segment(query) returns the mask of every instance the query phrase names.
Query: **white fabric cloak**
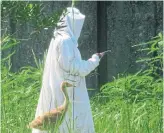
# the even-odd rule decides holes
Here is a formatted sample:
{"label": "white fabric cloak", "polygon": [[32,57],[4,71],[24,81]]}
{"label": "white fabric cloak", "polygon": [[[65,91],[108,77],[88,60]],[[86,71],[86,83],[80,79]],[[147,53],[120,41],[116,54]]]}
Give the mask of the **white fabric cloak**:
{"label": "white fabric cloak", "polygon": [[[79,51],[77,41],[80,35],[83,24],[85,17],[78,9],[74,8],[67,8],[66,13],[63,13],[56,28],[54,32],[54,36],[51,41],[48,51],[45,64],[41,90],[39,99],[36,111],[35,118],[40,115],[55,108],[63,103],[64,99],[63,94],[60,89],[60,85],[63,81],[67,81],[75,85],[75,87],[71,87],[67,88],[68,96],[69,94],[70,105],[62,124],[60,125],[58,133],[95,133],[94,126],[91,109],[87,90],[86,86],[85,77],[87,75],[98,66],[100,61],[99,57],[95,54],[89,59],[86,61],[81,59],[81,55]],[[48,131],[41,131],[37,129],[32,129],[32,133],[48,133]]]}

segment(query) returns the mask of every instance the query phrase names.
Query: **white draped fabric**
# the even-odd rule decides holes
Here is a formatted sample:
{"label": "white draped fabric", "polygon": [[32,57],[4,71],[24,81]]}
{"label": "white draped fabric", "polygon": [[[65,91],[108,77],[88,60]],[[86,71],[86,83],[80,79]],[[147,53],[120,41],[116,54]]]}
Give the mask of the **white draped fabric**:
{"label": "white draped fabric", "polygon": [[[35,118],[43,113],[55,108],[63,103],[64,99],[63,95],[60,89],[60,85],[62,81],[67,81],[75,85],[75,87],[66,88],[68,93],[70,102],[69,108],[64,119],[63,123],[60,125],[58,133],[95,133],[94,129],[94,125],[92,115],[88,94],[86,86],[85,77],[87,75],[98,66],[100,61],[99,57],[95,54],[89,59],[85,61],[81,59],[81,55],[79,51],[77,41],[80,35],[83,24],[85,17],[78,9],[74,8],[67,8],[67,11],[61,17],[57,27],[54,32],[54,38],[52,38],[48,51],[45,64],[41,90],[37,108],[36,111]],[[31,133],[48,133],[48,131],[41,131],[37,129],[33,129]]]}

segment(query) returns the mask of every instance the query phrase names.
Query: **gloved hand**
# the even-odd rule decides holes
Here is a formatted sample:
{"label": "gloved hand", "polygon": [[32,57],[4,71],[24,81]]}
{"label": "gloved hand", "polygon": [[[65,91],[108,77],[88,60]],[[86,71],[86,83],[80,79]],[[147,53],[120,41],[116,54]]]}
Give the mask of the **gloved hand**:
{"label": "gloved hand", "polygon": [[100,53],[96,53],[96,55],[98,55],[100,59],[107,53],[112,51],[110,50],[108,50]]}
{"label": "gloved hand", "polygon": [[104,56],[105,53],[101,52],[103,53],[96,53],[96,55],[98,55],[100,59]]}

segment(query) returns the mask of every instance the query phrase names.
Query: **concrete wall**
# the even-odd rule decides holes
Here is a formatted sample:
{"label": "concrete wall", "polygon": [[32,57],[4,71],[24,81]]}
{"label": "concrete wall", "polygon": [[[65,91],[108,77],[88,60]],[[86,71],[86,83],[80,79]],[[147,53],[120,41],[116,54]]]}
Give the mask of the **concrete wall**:
{"label": "concrete wall", "polygon": [[[156,35],[160,31],[162,31],[163,19],[163,2],[148,2],[144,1],[140,2],[130,1],[121,2],[107,1],[104,4],[104,8],[98,5],[103,2],[91,1],[81,1],[76,3],[76,7],[80,9],[81,12],[86,15],[86,18],[79,42],[79,48],[81,52],[83,59],[87,60],[90,56],[98,51],[102,48],[111,49],[112,51],[101,63],[98,72],[97,70],[88,75],[86,79],[88,88],[98,88],[98,75],[103,75],[99,78],[108,77],[103,81],[106,82],[110,81],[119,73],[127,72],[129,73],[133,73],[140,69],[141,65],[135,63],[136,58],[141,54],[136,54],[134,49],[130,46],[143,42],[148,41],[152,37]],[[12,70],[17,71],[20,67],[28,65],[35,65],[32,53],[32,48],[36,54],[37,58],[42,59],[44,51],[48,48],[52,35],[54,28],[50,28],[47,30],[43,30],[39,33],[30,34],[34,31],[34,28],[29,25],[34,22],[29,22],[22,25],[18,23],[14,24],[12,22],[12,15],[3,17],[2,26],[2,34],[4,33],[4,29],[7,29],[7,32],[11,34],[14,33],[14,36],[20,40],[21,45],[15,47],[13,50],[16,50],[16,54],[12,57]],[[71,6],[71,2],[53,1],[48,2],[44,1],[43,4],[47,7],[43,10],[46,14],[50,14],[54,11],[65,8]],[[104,20],[99,23],[101,16],[97,16],[102,12],[105,11],[105,15],[102,16]],[[106,29],[105,27],[103,24],[106,24]],[[101,34],[98,32],[101,31]],[[106,69],[105,71],[104,66]],[[101,37],[98,36],[101,35]]]}
{"label": "concrete wall", "polygon": [[141,64],[139,65],[135,63],[135,61],[138,57],[142,55],[142,53],[135,53],[135,49],[130,46],[134,45],[150,40],[150,38],[157,35],[159,31],[162,31],[162,2],[147,2],[143,1],[137,2],[127,1],[125,2],[108,2],[107,9],[107,20],[108,24],[107,33],[107,43],[108,49],[112,49],[112,53],[108,58],[108,80],[110,81],[112,80],[112,76],[116,76],[119,73],[128,72],[132,73],[138,71],[136,70],[140,70]]}

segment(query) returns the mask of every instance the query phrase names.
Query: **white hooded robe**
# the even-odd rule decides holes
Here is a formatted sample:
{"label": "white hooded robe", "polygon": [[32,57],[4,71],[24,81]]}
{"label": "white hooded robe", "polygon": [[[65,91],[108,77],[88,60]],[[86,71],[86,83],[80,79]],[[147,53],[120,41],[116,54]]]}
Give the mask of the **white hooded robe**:
{"label": "white hooded robe", "polygon": [[[76,86],[67,88],[68,96],[69,94],[70,105],[68,110],[63,121],[58,130],[57,133],[95,133],[94,126],[91,109],[90,105],[89,98],[86,86],[85,77],[87,75],[98,66],[100,61],[99,57],[95,54],[89,59],[86,61],[81,59],[81,55],[79,51],[77,41],[80,35],[83,24],[85,17],[78,9],[74,8],[67,8],[67,11],[61,17],[54,33],[54,37],[52,39],[49,47],[43,74],[42,86],[38,103],[36,111],[35,118],[38,116],[59,106],[63,103],[64,99],[63,94],[60,89],[60,85],[63,81],[67,81]],[[37,129],[33,129],[31,133],[48,133],[48,131],[41,131]]]}

